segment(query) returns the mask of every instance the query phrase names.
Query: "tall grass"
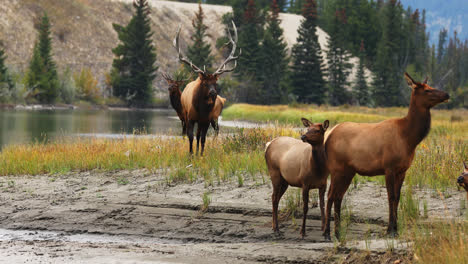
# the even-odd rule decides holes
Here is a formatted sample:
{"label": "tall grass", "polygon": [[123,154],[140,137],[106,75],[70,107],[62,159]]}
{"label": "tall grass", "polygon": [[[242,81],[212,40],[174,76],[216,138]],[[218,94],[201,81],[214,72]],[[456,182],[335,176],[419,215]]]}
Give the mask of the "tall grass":
{"label": "tall grass", "polygon": [[114,170],[143,168],[152,169],[163,169],[167,171],[167,178],[169,182],[186,181],[194,181],[200,177],[210,183],[228,180],[241,174],[243,178],[267,174],[264,158],[264,151],[265,143],[274,138],[281,135],[289,135],[297,138],[299,133],[289,128],[283,127],[281,128],[257,129],[245,129],[226,137],[217,139],[209,138],[206,143],[205,156],[192,155],[188,154],[188,140],[181,138],[128,138],[116,140],[102,139],[80,140],[64,140],[57,142],[44,144],[38,143],[23,145],[6,146],[0,153],[0,175],[14,175],[27,174],[32,175],[52,173],[62,173],[71,171],[100,170]]}
{"label": "tall grass", "polygon": [[452,221],[451,222],[421,223],[415,225],[411,231],[412,238],[414,239],[414,258],[417,263],[444,263],[449,264],[468,263],[468,221]]}

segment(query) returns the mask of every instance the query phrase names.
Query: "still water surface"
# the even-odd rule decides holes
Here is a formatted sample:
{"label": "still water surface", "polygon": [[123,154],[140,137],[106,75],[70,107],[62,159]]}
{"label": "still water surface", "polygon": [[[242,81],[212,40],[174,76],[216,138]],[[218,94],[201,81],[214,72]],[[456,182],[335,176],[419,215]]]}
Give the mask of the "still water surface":
{"label": "still water surface", "polygon": [[117,135],[132,134],[136,131],[143,131],[147,134],[162,134],[179,135],[181,132],[180,122],[172,110],[38,110],[34,111],[28,110],[0,110],[0,148],[12,144],[35,142],[53,141],[58,138],[72,136],[97,136],[112,137]]}

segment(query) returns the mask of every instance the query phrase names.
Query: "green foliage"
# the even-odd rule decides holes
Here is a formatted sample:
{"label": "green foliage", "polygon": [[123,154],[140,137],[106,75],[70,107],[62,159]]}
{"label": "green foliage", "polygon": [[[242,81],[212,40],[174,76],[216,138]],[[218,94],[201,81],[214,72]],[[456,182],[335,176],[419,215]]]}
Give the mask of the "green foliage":
{"label": "green foliage", "polygon": [[[243,67],[239,67],[237,75],[243,78],[247,77],[251,77],[253,81],[260,81],[261,77],[261,74],[257,74],[262,62],[261,53],[260,40],[262,35],[263,24],[261,21],[260,14],[254,0],[249,0],[247,4],[240,29],[239,40],[239,46],[242,50],[242,55],[239,59],[239,64]],[[257,98],[253,94],[248,96],[248,101],[255,102]]]}
{"label": "green foliage", "polygon": [[34,47],[32,59],[31,59],[27,75],[27,81],[26,81],[29,91],[30,96],[33,97],[42,103],[53,103],[59,95],[59,82],[55,63],[52,58],[52,40],[50,36],[50,24],[49,19],[46,13],[44,13],[39,26],[39,38]]}
{"label": "green foliage", "polygon": [[270,10],[270,15],[267,20],[267,27],[264,36],[261,48],[263,54],[262,63],[266,67],[261,67],[263,76],[262,99],[262,103],[267,104],[278,104],[282,102],[282,99],[286,97],[286,91],[284,81],[286,79],[288,67],[287,45],[284,41],[283,34],[283,30],[280,26],[279,13],[279,8],[276,0],[273,0]]}
{"label": "green foliage", "polygon": [[299,28],[297,41],[292,50],[293,63],[292,70],[292,77],[291,75],[294,94],[298,96],[298,101],[300,102],[321,104],[325,102],[325,90],[326,92],[325,82],[323,78],[323,66],[320,47],[316,33],[317,15],[316,3],[315,0],[306,0],[304,4],[303,13],[304,19]]}
{"label": "green foliage", "polygon": [[212,63],[214,58],[211,54],[211,48],[210,44],[205,42],[204,38],[210,36],[205,32],[208,28],[204,23],[205,16],[200,2],[199,5],[199,9],[197,13],[195,13],[195,17],[192,21],[192,25],[195,31],[191,38],[193,44],[188,47],[187,55],[191,62],[199,67],[205,67],[205,65],[208,70],[212,67]]}
{"label": "green foliage", "polygon": [[344,49],[346,43],[344,37],[345,36],[343,28],[346,22],[346,16],[344,10],[336,10],[335,16],[330,27],[328,43],[327,59],[328,61],[328,85],[329,89],[328,94],[328,100],[331,105],[340,105],[351,102],[346,87],[350,85],[347,79],[351,71],[352,65],[349,61],[350,57],[349,52]]}
{"label": "green foliage", "polygon": [[100,96],[99,93],[99,89],[97,85],[98,81],[94,77],[91,71],[91,69],[87,68],[83,68],[80,73],[73,74],[73,78],[75,82],[76,88],[76,96],[80,99],[89,101],[93,102],[97,102]]}
{"label": "green foliage", "polygon": [[156,53],[151,38],[153,34],[151,30],[149,15],[150,9],[146,0],[136,0],[133,4],[135,12],[127,26],[112,24],[121,42],[113,51],[115,56],[111,73],[111,81],[114,91],[114,95],[123,99],[131,106],[145,106],[150,102],[153,95],[152,83],[156,76],[155,72],[159,68],[154,65],[156,61]]}
{"label": "green foliage", "polygon": [[7,58],[4,50],[2,46],[0,44],[0,86],[2,86],[8,88],[8,90],[11,90],[13,87],[13,82],[6,66],[5,63],[6,58]]}
{"label": "green foliage", "polygon": [[365,74],[364,61],[365,57],[364,56],[364,46],[363,41],[361,47],[361,52],[359,58],[359,62],[358,69],[356,77],[355,86],[354,84],[353,90],[355,99],[358,105],[363,106],[370,106],[370,96],[369,89],[367,83]]}
{"label": "green foliage", "polygon": [[61,94],[60,94],[62,101],[68,104],[72,104],[75,100],[76,94],[76,89],[75,82],[71,73],[71,69],[67,68],[60,78],[60,88]]}
{"label": "green foliage", "polygon": [[379,41],[376,62],[374,69],[375,78],[374,79],[374,100],[377,106],[400,106],[404,104],[403,95],[401,91],[404,85],[402,77],[404,69],[406,68],[403,47],[404,34],[402,31],[402,17],[403,17],[401,4],[395,0],[390,0],[384,7],[382,11],[383,21],[381,41]]}

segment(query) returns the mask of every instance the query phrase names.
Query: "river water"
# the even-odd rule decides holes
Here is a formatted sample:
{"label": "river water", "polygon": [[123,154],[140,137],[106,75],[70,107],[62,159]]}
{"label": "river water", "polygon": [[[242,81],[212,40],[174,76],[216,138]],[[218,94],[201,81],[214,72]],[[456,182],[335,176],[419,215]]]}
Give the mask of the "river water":
{"label": "river water", "polygon": [[[160,135],[181,135],[181,125],[180,121],[172,109],[159,109],[145,110],[123,109],[91,110],[0,110],[0,149],[8,145],[15,144],[21,144],[33,142],[50,142],[61,138],[78,137],[87,137],[120,138],[124,136],[133,135],[143,135],[147,136]],[[231,121],[222,121],[220,116],[220,133],[232,132],[237,127],[257,127],[262,125],[247,122]],[[213,132],[212,128],[209,128],[209,135]]]}
{"label": "river water", "polygon": [[181,127],[180,123],[173,110],[131,110],[124,109],[120,110],[0,110],[0,148],[7,145],[34,142],[43,142],[52,141],[65,136],[82,136],[87,137],[91,136],[102,137],[111,137],[144,133],[149,135],[153,134],[176,135],[181,133]]}

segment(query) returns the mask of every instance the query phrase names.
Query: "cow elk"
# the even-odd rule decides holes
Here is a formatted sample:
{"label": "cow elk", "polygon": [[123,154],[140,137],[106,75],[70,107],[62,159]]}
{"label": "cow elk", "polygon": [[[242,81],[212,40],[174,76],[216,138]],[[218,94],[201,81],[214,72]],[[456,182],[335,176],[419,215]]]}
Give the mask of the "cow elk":
{"label": "cow elk", "polygon": [[[208,73],[205,68],[202,70],[186,58],[181,52],[179,44],[180,26],[177,31],[173,44],[177,51],[179,60],[189,66],[194,72],[198,74],[198,78],[187,85],[181,95],[181,101],[187,128],[187,133],[189,140],[189,147],[190,153],[193,153],[193,130],[196,123],[198,125],[197,140],[197,153],[198,153],[200,138],[201,140],[201,155],[203,155],[207,131],[211,122],[210,117],[215,107],[215,104],[218,97],[218,87],[217,82],[220,75],[226,72],[231,72],[237,67],[237,60],[241,54],[241,50],[237,56],[235,56],[237,45],[237,30],[233,21],[234,40],[229,32],[229,42],[232,46],[231,54],[228,57],[214,73]],[[229,62],[234,62],[234,66],[229,69],[225,67]]]}
{"label": "cow elk", "polygon": [[182,127],[182,134],[186,134],[186,125],[184,113],[183,108],[181,102],[181,97],[182,91],[181,93],[180,87],[188,80],[175,80],[169,75],[165,73],[162,74],[163,77],[167,82],[169,86],[168,91],[169,89],[169,93],[170,101],[171,105],[176,112],[178,116],[181,121]]}
{"label": "cow elk", "polygon": [[289,137],[279,137],[267,143],[265,153],[265,157],[273,188],[272,201],[273,212],[272,213],[272,227],[274,231],[279,232],[278,221],[278,205],[282,196],[287,189],[289,185],[302,188],[303,208],[303,221],[300,233],[304,239],[306,231],[305,226],[308,208],[309,190],[315,188],[319,189],[320,208],[322,219],[322,231],[325,223],[324,206],[324,196],[326,188],[328,172],[326,168],[326,160],[323,142],[325,132],[329,124],[328,119],[323,123],[312,123],[308,120],[302,117],[302,122],[308,129],[306,134],[302,135],[300,140]]}
{"label": "cow elk", "polygon": [[226,98],[224,98],[218,95],[216,99],[216,101],[213,110],[210,114],[209,119],[212,126],[215,131],[216,134],[215,135],[217,136],[219,132],[219,127],[218,120],[221,114],[224,107],[225,101],[226,103]]}
{"label": "cow elk", "polygon": [[458,185],[462,187],[466,190],[467,194],[467,201],[468,199],[468,166],[464,161],[464,172],[458,177],[457,181]]}
{"label": "cow elk", "polygon": [[326,216],[326,227],[323,235],[330,239],[330,224],[331,208],[334,203],[335,235],[339,238],[340,214],[342,199],[356,173],[365,176],[385,175],[385,179],[388,197],[389,209],[389,220],[387,233],[391,235],[397,235],[397,211],[400,198],[400,193],[406,172],[411,165],[415,154],[415,148],[426,136],[429,132],[431,124],[431,117],[430,108],[449,99],[449,95],[445,92],[430,87],[427,83],[427,79],[422,83],[416,82],[405,72],[405,78],[412,91],[408,113],[405,117],[386,120],[379,123],[361,123],[345,122],[334,127],[329,133],[325,141],[325,150],[327,154],[327,166],[331,176],[331,183],[328,193]]}

